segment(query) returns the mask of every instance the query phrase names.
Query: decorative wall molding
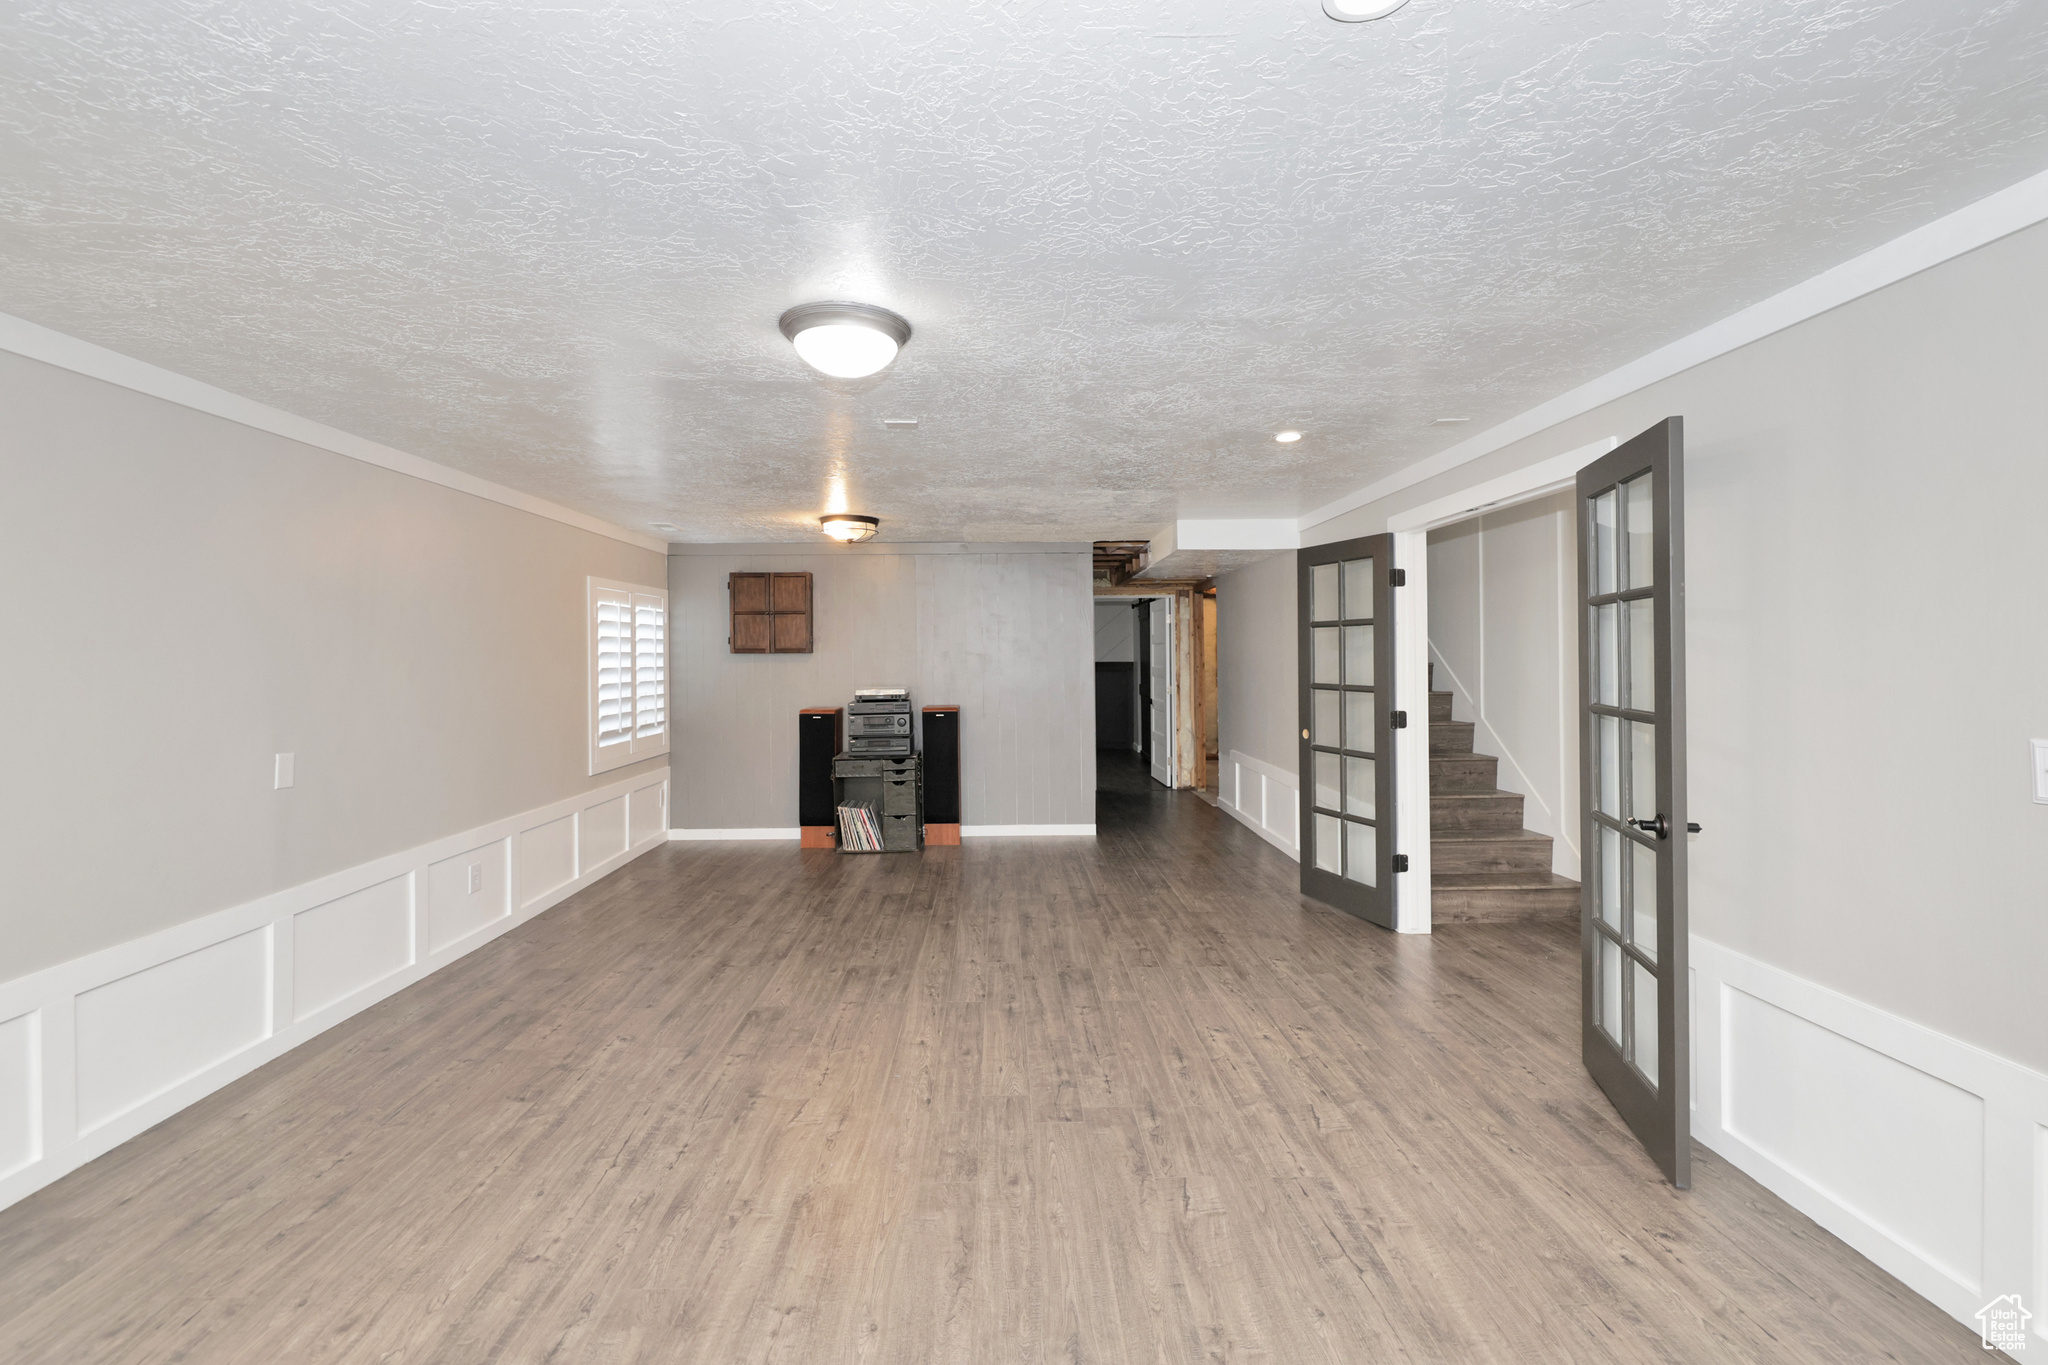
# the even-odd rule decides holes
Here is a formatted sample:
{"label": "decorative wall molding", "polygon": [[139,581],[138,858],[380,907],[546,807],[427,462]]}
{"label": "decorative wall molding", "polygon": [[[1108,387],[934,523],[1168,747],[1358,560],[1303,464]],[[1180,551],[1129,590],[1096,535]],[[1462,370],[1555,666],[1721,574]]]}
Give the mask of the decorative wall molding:
{"label": "decorative wall molding", "polygon": [[2042,172],[1883,244],[1428,457],[1301,516],[1297,526],[1303,532],[1646,387],[2048,219],[2048,172]]}
{"label": "decorative wall molding", "polygon": [[[2035,1305],[2048,1300],[2048,1077],[1693,934],[1694,1137],[1956,1319],[1975,1329],[1975,1311],[2002,1294],[2020,1294]],[[2032,1329],[2048,1352],[2048,1313],[2037,1312]]]}
{"label": "decorative wall molding", "polygon": [[1299,860],[1299,800],[1297,775],[1232,749],[1219,763],[1218,807],[1233,816],[1290,857]]}
{"label": "decorative wall molding", "polygon": [[496,483],[269,406],[191,378],[10,315],[0,314],[1,349],[340,455],[434,483],[648,550],[666,552],[668,542],[659,536],[638,532]]}
{"label": "decorative wall molding", "polygon": [[592,791],[284,890],[0,985],[0,1207],[12,1204],[332,1026],[490,941],[665,841],[669,769],[663,767],[624,778]]}

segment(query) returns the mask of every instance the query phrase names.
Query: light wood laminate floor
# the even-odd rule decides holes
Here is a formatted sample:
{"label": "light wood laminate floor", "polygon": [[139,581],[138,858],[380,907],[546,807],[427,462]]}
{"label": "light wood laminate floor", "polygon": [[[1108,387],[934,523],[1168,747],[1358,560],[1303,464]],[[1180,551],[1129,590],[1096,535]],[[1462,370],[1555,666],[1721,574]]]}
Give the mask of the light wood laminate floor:
{"label": "light wood laminate floor", "polygon": [[213,1096],[0,1216],[0,1359],[27,1362],[974,1362],[1959,1362],[1985,1359],[1973,1336],[1711,1154],[1697,1152],[1693,1192],[1666,1188],[1580,1068],[1574,938],[1553,926],[1474,926],[1400,938],[1299,899],[1293,863],[1195,798],[1104,795],[1101,839],[995,839],[913,856],[845,857],[777,844],[673,844]]}

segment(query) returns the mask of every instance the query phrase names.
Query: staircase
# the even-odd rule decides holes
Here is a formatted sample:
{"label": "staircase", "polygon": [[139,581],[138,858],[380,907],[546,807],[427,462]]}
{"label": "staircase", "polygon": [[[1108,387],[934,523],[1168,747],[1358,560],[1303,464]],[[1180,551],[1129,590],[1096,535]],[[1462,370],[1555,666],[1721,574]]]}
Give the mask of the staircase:
{"label": "staircase", "polygon": [[1431,776],[1431,914],[1436,922],[1574,919],[1579,909],[1580,883],[1552,873],[1552,838],[1523,828],[1523,795],[1497,788],[1497,757],[1473,752],[1475,723],[1452,720],[1452,692],[1430,690],[1429,748]]}

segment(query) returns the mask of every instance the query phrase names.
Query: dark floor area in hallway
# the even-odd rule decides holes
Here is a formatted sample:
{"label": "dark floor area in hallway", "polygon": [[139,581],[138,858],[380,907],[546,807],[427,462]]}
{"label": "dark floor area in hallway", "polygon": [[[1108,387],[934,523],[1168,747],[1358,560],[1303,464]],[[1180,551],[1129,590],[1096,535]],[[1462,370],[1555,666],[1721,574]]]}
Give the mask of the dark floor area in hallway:
{"label": "dark floor area in hallway", "polygon": [[1127,749],[1099,748],[1097,752],[1097,793],[1116,796],[1163,797],[1169,795],[1169,789],[1153,779],[1142,754]]}
{"label": "dark floor area in hallway", "polygon": [[1558,925],[1462,926],[1433,937],[1398,937],[1300,899],[1289,859],[1189,793],[1102,794],[1099,838],[986,839],[912,855],[854,857],[765,843],[674,843],[296,1050],[0,1215],[0,1357],[12,1362],[416,1362],[444,1365],[525,1362],[1208,1362],[1960,1362],[1984,1359],[1973,1335],[1712,1155],[1701,1151],[1691,1193],[1666,1187],[1578,1064],[1576,939]]}

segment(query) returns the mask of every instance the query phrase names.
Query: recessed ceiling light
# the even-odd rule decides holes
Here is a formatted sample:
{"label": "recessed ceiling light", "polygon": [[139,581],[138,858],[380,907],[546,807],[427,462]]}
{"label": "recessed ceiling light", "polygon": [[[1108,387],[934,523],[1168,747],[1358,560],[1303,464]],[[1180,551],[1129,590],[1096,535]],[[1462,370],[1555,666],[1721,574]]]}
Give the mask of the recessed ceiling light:
{"label": "recessed ceiling light", "polygon": [[914,417],[882,418],[881,423],[885,428],[896,429],[916,429],[919,424],[919,419]]}
{"label": "recessed ceiling light", "polygon": [[1465,423],[1470,421],[1470,417],[1441,417],[1434,420],[1430,425],[1448,425]]}
{"label": "recessed ceiling light", "polygon": [[1277,432],[1274,439],[1280,443],[1293,443],[1299,441],[1302,437],[1302,432],[1290,429]]}
{"label": "recessed ceiling light", "polygon": [[673,536],[681,534],[681,529],[677,525],[666,522],[655,522],[650,524],[650,529],[656,532]]}
{"label": "recessed ceiling light", "polygon": [[830,377],[849,379],[868,377],[889,365],[912,333],[908,321],[887,309],[851,302],[821,302],[792,307],[779,318],[779,328],[805,362]]}
{"label": "recessed ceiling light", "polygon": [[1327,0],[1322,0],[1322,7],[1327,16],[1341,22],[1363,22],[1387,17],[1404,6],[1408,0]]}
{"label": "recessed ceiling light", "polygon": [[820,525],[826,535],[838,541],[849,543],[867,540],[877,533],[879,526],[878,517],[846,513],[827,514],[820,519]]}

